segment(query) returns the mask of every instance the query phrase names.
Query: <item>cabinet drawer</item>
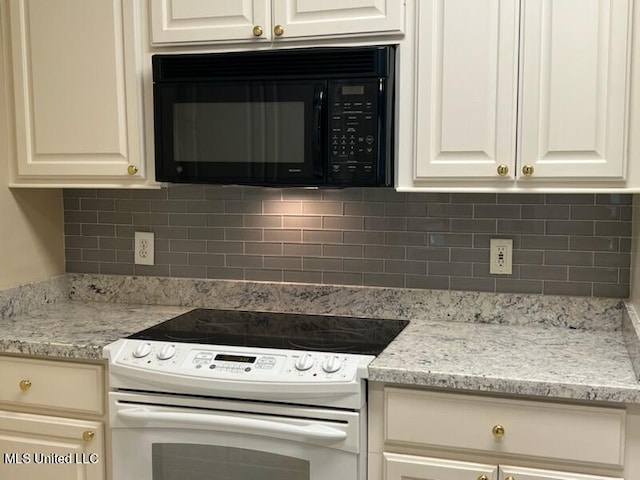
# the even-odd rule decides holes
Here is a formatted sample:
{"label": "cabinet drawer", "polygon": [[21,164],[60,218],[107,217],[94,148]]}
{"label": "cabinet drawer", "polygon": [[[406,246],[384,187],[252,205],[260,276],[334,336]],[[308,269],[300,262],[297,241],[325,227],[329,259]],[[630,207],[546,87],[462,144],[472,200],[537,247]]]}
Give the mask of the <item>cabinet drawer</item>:
{"label": "cabinet drawer", "polygon": [[25,407],[39,407],[99,414],[103,413],[104,380],[103,367],[99,365],[92,365],[67,362],[37,360],[8,357],[0,357],[0,402],[6,402]]}
{"label": "cabinet drawer", "polygon": [[[458,394],[447,394],[388,387],[385,391],[385,442],[438,448],[465,449],[501,454],[523,455],[570,461],[596,463],[619,466],[623,464],[625,411],[620,409],[557,404],[543,402],[497,399]],[[500,425],[504,431],[503,435],[493,430]]]}

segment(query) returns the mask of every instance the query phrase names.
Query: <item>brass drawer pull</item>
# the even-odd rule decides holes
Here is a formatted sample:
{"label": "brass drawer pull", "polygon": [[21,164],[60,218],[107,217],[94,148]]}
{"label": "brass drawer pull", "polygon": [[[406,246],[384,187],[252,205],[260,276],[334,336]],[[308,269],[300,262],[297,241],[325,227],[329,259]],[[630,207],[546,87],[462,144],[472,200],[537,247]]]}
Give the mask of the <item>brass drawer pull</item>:
{"label": "brass drawer pull", "polygon": [[263,35],[263,30],[261,26],[256,25],[255,27],[254,25],[252,32],[254,36],[259,37]]}
{"label": "brass drawer pull", "polygon": [[505,434],[505,430],[503,426],[499,424],[498,424],[493,427],[492,432],[493,436],[498,439],[502,438]]}
{"label": "brass drawer pull", "polygon": [[82,439],[86,442],[90,442],[94,437],[96,432],[88,430],[83,432]]}
{"label": "brass drawer pull", "polygon": [[30,380],[24,379],[19,382],[19,387],[22,391],[26,391],[30,389],[32,385],[32,383]]}

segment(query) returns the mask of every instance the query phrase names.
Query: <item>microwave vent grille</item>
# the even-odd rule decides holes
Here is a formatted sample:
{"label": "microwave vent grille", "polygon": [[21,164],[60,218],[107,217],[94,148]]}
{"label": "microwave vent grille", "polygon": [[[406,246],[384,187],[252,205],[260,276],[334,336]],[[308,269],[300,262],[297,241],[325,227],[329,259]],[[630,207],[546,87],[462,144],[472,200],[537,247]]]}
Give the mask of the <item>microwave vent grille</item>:
{"label": "microwave vent grille", "polygon": [[387,76],[390,62],[389,47],[365,47],[361,48],[349,48],[284,50],[263,52],[179,55],[155,55],[153,59],[154,69],[154,81],[214,80],[252,78],[250,79],[305,78],[314,78],[319,77],[332,78],[378,77]]}

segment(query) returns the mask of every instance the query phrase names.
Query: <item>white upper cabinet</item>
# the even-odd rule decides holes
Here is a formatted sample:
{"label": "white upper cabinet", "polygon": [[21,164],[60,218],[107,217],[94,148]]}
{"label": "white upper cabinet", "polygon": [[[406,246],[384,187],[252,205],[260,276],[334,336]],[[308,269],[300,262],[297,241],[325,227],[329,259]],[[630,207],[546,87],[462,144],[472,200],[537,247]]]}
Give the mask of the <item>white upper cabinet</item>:
{"label": "white upper cabinet", "polygon": [[190,43],[278,41],[298,38],[370,34],[402,33],[404,28],[404,0],[215,0],[150,0],[152,45]]}
{"label": "white upper cabinet", "polygon": [[12,167],[14,185],[36,185],[55,186],[104,184],[123,185],[144,181],[141,145],[141,85],[136,68],[135,2],[128,0],[12,0],[6,3],[10,8],[13,90],[15,113],[15,147],[17,160]]}
{"label": "white upper cabinet", "polygon": [[226,41],[268,40],[270,36],[270,22],[271,0],[151,0],[150,8],[152,44],[190,43]]}
{"label": "white upper cabinet", "polygon": [[523,4],[522,84],[520,127],[520,168],[530,165],[533,169],[532,178],[579,177],[594,177],[623,179],[625,174],[625,117],[627,93],[627,71],[630,7],[629,0],[525,0]]}
{"label": "white upper cabinet", "polygon": [[468,174],[476,177],[495,177],[498,166],[503,164],[511,171],[515,160],[517,75],[518,67],[517,49],[519,10],[517,1],[486,0],[436,0],[418,2],[419,16],[417,70],[418,87],[416,99],[417,119],[415,172],[418,178],[455,177]]}
{"label": "white upper cabinet", "polygon": [[273,11],[274,31],[277,36],[276,27],[279,23],[283,28],[282,38],[291,37],[300,37],[361,34],[374,33],[378,34],[389,33],[402,33],[404,25],[403,0],[273,0]]}
{"label": "white upper cabinet", "polygon": [[[573,184],[579,188],[582,182],[605,181],[612,185],[625,186],[627,121],[628,113],[631,0],[422,0],[417,2],[415,93],[415,149],[410,173],[401,174],[401,186],[434,187],[522,188]],[[405,162],[399,168],[409,168]]]}

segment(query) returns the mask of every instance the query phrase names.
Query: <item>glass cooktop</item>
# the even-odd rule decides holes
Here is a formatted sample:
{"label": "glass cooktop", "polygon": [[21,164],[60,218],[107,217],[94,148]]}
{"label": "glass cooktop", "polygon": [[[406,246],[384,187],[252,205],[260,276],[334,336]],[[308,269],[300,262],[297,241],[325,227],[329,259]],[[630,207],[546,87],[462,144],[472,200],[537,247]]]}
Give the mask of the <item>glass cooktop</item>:
{"label": "glass cooktop", "polygon": [[354,354],[377,355],[404,329],[409,322],[405,320],[385,319],[374,319],[353,317],[264,312],[207,309],[195,309],[127,337],[133,339],[187,343],[287,349]]}

